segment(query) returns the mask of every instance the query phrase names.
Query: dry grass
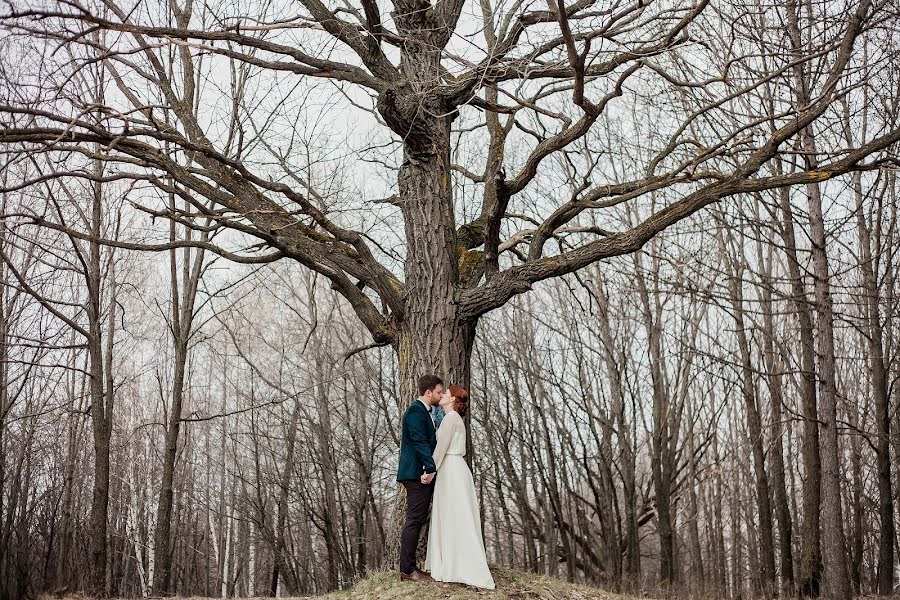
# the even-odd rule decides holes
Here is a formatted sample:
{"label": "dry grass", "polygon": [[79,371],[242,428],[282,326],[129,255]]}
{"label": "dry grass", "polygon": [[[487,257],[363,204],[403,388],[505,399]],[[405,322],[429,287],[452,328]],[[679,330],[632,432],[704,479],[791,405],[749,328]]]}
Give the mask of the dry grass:
{"label": "dry grass", "polygon": [[490,591],[456,584],[400,582],[397,573],[389,572],[377,573],[360,583],[351,590],[329,594],[322,600],[337,600],[347,598],[354,600],[424,600],[428,599],[459,600],[531,600],[629,600],[627,597],[608,593],[596,588],[568,583],[555,578],[545,577],[493,566],[492,571],[498,588]]}
{"label": "dry grass", "polygon": [[[618,595],[588,586],[572,584],[554,578],[498,567],[491,567],[498,588],[490,591],[455,584],[400,582],[397,572],[376,572],[349,590],[333,592],[324,596],[300,598],[286,598],[282,600],[508,600],[639,600],[634,596]],[[38,600],[92,600],[88,596],[74,594],[61,597],[48,595],[39,597]],[[885,597],[863,596],[856,600],[900,600],[900,596]],[[693,595],[681,596],[681,600],[694,600],[701,597]],[[189,598],[180,597],[173,600],[209,600],[197,597]],[[247,599],[248,600],[272,600],[267,598]],[[712,596],[705,596],[703,600],[712,600]]]}
{"label": "dry grass", "polygon": [[[339,591],[313,598],[295,598],[285,600],[471,600],[633,600],[633,597],[608,593],[596,588],[568,583],[557,579],[493,566],[491,570],[498,588],[490,591],[456,584],[400,582],[397,572],[378,572],[361,581],[350,590]],[[71,595],[61,600],[91,600],[83,596]],[[60,600],[54,597],[45,596],[39,600]],[[201,600],[198,598],[184,598],[178,600]]]}

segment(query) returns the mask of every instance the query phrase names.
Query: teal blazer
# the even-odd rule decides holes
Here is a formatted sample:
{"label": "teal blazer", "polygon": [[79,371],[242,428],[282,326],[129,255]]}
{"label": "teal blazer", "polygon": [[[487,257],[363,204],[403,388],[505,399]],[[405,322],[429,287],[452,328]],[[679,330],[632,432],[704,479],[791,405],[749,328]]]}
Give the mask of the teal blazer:
{"label": "teal blazer", "polygon": [[436,446],[436,433],[430,414],[421,401],[416,399],[406,410],[402,418],[400,452],[400,456],[397,475],[397,481],[418,481],[423,473],[434,473],[436,469],[432,454]]}

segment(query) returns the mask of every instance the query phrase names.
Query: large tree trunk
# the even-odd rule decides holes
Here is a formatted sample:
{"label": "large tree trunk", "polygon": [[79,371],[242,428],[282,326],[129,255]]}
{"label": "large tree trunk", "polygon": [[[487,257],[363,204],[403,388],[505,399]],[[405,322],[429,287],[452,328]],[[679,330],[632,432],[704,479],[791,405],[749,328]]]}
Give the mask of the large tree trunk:
{"label": "large tree trunk", "polygon": [[[448,109],[433,90],[435,73],[440,73],[440,49],[447,41],[435,39],[436,33],[430,31],[430,12],[415,3],[401,2],[394,16],[398,29],[409,41],[402,49],[400,68],[408,84],[381,94],[378,101],[378,108],[388,125],[404,141],[403,162],[398,175],[399,204],[404,218],[407,247],[404,272],[407,292],[394,346],[399,360],[399,387],[401,412],[417,396],[416,382],[421,375],[433,373],[443,378],[446,384],[469,386],[471,353],[475,334],[475,321],[460,320],[455,299],[459,284],[459,258],[451,184],[450,159],[450,141],[451,123],[456,114]],[[388,563],[395,562],[405,500],[401,489],[399,504],[395,507],[394,530],[388,538]],[[472,440],[468,435],[467,459],[472,460]]]}
{"label": "large tree trunk", "polygon": [[471,352],[476,324],[459,320],[454,299],[459,279],[458,257],[450,182],[450,119],[434,120],[433,152],[424,152],[407,145],[404,152],[404,162],[399,175],[399,186],[407,239],[411,242],[405,264],[405,278],[410,290],[405,302],[405,313],[396,347],[399,355],[401,402],[403,406],[417,396],[415,388],[418,377],[431,372],[443,378],[446,384],[469,385]]}
{"label": "large tree trunk", "polygon": [[404,271],[407,293],[395,347],[399,357],[401,406],[415,398],[416,379],[426,373],[436,373],[448,382],[468,386],[470,379],[470,362],[475,323],[460,320],[455,299],[459,284],[459,257],[451,183],[450,156],[451,124],[455,114],[434,90],[436,74],[441,72],[441,48],[448,42],[434,29],[430,5],[402,0],[393,14],[399,31],[408,41],[402,48],[400,68],[406,83],[382,93],[378,100],[378,108],[388,125],[403,141],[403,162],[398,174],[399,203],[405,222],[405,233],[408,244]]}
{"label": "large tree trunk", "polygon": [[[451,205],[449,198],[449,151],[441,155],[413,157],[407,150],[400,178],[400,186],[408,238],[411,246],[405,265],[406,279],[411,290],[406,299],[406,312],[395,347],[398,354],[400,379],[399,386],[401,414],[407,405],[417,397],[416,382],[422,375],[433,373],[444,379],[446,385],[457,384],[469,389],[471,377],[471,356],[475,333],[475,323],[459,321],[454,296],[458,279],[458,271],[452,212],[446,209]],[[399,534],[405,511],[405,491],[400,487],[399,500],[395,507],[392,531],[387,540],[388,565],[393,565],[398,560]],[[473,452],[472,435],[467,437],[467,459],[471,465]],[[468,429],[471,417],[471,410],[464,418]],[[446,140],[449,145],[449,123],[447,123]]]}

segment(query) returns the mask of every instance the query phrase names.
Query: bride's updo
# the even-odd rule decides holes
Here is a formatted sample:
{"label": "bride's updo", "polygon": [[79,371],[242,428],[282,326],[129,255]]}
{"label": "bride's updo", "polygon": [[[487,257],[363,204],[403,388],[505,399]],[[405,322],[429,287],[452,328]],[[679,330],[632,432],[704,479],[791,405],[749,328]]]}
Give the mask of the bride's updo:
{"label": "bride's updo", "polygon": [[469,393],[463,388],[452,384],[448,389],[449,393],[454,399],[453,407],[456,412],[458,412],[461,417],[465,417],[468,411],[469,403]]}

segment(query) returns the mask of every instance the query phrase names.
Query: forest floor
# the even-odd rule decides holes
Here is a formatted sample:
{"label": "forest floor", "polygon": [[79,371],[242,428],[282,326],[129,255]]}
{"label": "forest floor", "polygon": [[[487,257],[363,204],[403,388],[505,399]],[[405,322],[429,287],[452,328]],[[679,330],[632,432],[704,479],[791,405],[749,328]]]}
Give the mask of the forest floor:
{"label": "forest floor", "polygon": [[[351,589],[328,593],[323,596],[296,598],[284,598],[283,600],[514,600],[636,600],[635,597],[610,593],[594,587],[569,583],[559,579],[493,566],[491,570],[497,585],[496,590],[485,590],[458,584],[400,582],[397,572],[378,572],[359,582]],[[91,600],[83,595],[64,596],[61,600]],[[57,596],[40,596],[38,600],[60,600]],[[207,599],[179,597],[171,600],[205,600]]]}
{"label": "forest floor", "polygon": [[[497,585],[496,589],[490,591],[456,584],[400,582],[396,572],[379,572],[361,581],[351,589],[329,593],[323,596],[282,598],[285,600],[584,600],[638,600],[639,597],[612,593],[593,587],[569,583],[555,578],[493,566],[491,570]],[[39,600],[92,600],[85,595],[71,595],[62,597],[45,595],[39,596]],[[900,600],[900,596],[860,596],[855,600]],[[178,597],[170,600],[209,600],[201,597]],[[677,596],[683,600],[696,600],[698,595]],[[271,600],[268,598],[248,599],[243,600]],[[640,595],[645,600],[653,596]]]}
{"label": "forest floor", "polygon": [[632,597],[609,593],[597,588],[569,583],[559,579],[493,566],[491,570],[498,588],[494,590],[485,590],[458,584],[400,582],[396,572],[377,573],[357,584],[352,589],[328,594],[317,600],[439,600],[631,600]]}

